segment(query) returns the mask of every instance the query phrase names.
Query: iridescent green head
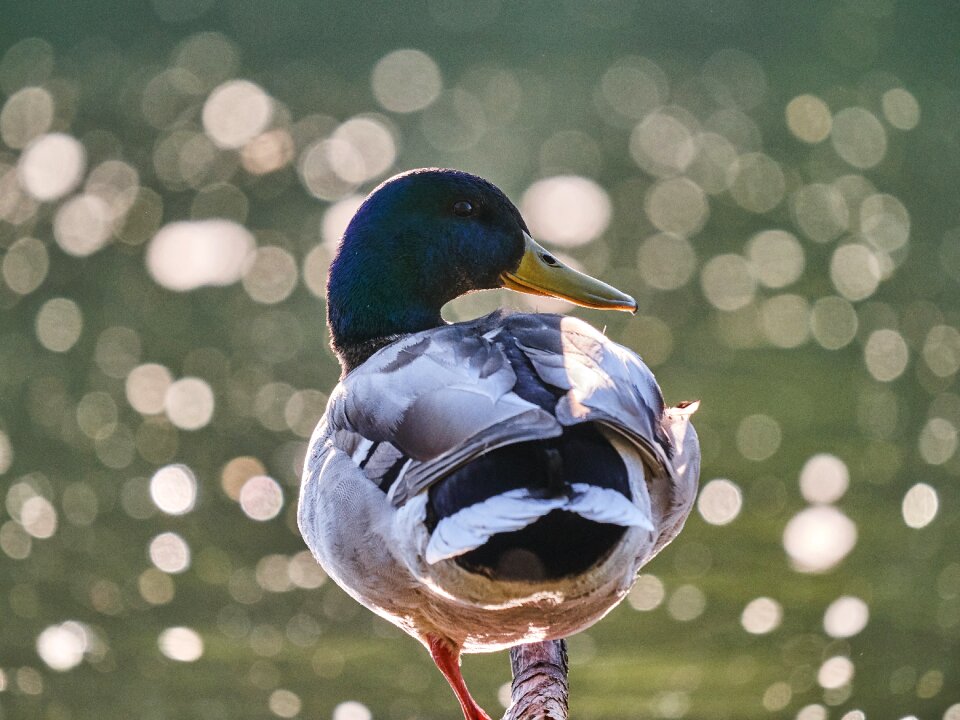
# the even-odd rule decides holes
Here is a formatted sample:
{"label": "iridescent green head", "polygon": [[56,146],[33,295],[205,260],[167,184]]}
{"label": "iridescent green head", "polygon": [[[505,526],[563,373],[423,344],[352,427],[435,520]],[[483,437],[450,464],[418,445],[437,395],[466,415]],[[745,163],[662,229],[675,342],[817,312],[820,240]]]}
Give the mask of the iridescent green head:
{"label": "iridescent green head", "polygon": [[590,307],[636,311],[634,300],[607,285],[567,267],[534,242],[518,209],[497,187],[482,178],[452,169],[418,169],[389,179],[372,192],[352,218],[330,266],[327,291],[328,319],[333,346],[347,371],[395,336],[443,325],[440,310],[445,303],[467,292],[504,287],[528,293],[556,296]]}

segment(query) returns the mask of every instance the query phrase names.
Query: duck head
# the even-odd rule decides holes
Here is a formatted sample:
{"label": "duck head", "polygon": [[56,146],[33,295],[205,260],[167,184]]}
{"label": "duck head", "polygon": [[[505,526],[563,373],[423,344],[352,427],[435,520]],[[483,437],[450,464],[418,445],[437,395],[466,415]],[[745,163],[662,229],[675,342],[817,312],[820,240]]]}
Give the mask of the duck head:
{"label": "duck head", "polygon": [[443,325],[440,310],[445,303],[468,292],[504,287],[521,292],[556,297],[587,307],[636,312],[636,301],[612,287],[568,267],[534,241],[518,209],[496,186],[480,177],[450,169],[421,169],[402,174],[385,181],[368,196],[350,222],[330,266],[327,289],[327,312],[333,347],[347,372],[396,336]]}

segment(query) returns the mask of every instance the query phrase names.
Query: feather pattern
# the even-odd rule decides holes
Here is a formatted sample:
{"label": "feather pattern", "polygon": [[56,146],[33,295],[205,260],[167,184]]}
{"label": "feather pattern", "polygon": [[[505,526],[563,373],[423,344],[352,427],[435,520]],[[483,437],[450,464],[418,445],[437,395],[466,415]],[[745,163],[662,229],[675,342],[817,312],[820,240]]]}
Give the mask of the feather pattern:
{"label": "feather pattern", "polygon": [[[361,602],[420,638],[435,632],[460,644],[467,651],[489,651],[547,636],[560,637],[590,625],[622,599],[640,568],[678,533],[693,504],[699,467],[699,447],[687,412],[667,409],[653,375],[638,357],[576,318],[549,315],[509,314],[498,311],[478,319],[403,336],[348,373],[330,396],[327,410],[312,440],[305,467],[299,521],[305,539],[328,573]],[[523,442],[549,440],[582,423],[593,423],[622,459],[628,476],[630,492],[584,485],[552,498],[523,488],[493,496],[440,520],[432,532],[428,529],[428,490],[445,477],[495,449]],[[589,573],[544,586],[535,582],[502,582],[465,571],[455,558],[484,544],[495,534],[517,530],[559,509],[626,529],[616,548]]]}
{"label": "feather pattern", "polygon": [[571,485],[572,495],[549,498],[540,497],[526,488],[506,492],[465,508],[454,515],[441,520],[432,534],[426,550],[426,561],[431,564],[463,554],[480,546],[496,534],[522,529],[552,511],[560,509],[576,513],[595,522],[640,527],[653,533],[654,529],[648,516],[617,491],[581,483]]}

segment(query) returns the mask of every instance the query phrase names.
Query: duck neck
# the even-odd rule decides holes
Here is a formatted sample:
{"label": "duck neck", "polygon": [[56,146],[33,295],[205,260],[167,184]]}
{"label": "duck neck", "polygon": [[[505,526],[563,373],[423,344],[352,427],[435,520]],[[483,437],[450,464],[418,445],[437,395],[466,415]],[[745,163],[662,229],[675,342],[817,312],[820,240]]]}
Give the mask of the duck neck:
{"label": "duck neck", "polygon": [[[415,277],[404,273],[384,272],[376,277],[352,272],[354,264],[341,253],[332,263],[327,291],[327,319],[331,337],[331,344],[339,359],[345,374],[361,364],[374,353],[400,336],[444,325],[440,310],[445,300],[437,297]],[[375,262],[366,267],[379,267]]]}

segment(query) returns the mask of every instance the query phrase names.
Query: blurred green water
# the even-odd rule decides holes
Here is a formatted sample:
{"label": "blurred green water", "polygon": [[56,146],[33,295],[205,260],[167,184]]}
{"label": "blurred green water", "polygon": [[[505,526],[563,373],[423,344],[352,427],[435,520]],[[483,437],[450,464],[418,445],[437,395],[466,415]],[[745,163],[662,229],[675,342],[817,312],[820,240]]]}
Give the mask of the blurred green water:
{"label": "blurred green water", "polygon": [[[338,374],[323,328],[322,277],[331,244],[358,197],[391,172],[423,165],[449,165],[484,174],[518,201],[539,238],[640,300],[638,319],[576,311],[647,357],[670,401],[697,397],[705,484],[717,478],[679,540],[652,563],[637,595],[571,644],[573,714],[577,717],[732,718],[948,718],[960,718],[960,557],[957,552],[960,227],[956,9],[948,2],[915,6],[883,0],[795,4],[738,2],[561,3],[439,2],[384,4],[155,0],[147,5],[21,3],[6,12],[0,39],[0,496],[0,718],[62,718],[459,717],[449,690],[421,647],[358,606],[311,568],[293,524],[300,459],[313,422]],[[465,674],[479,701],[490,710],[509,675],[506,655],[466,657]],[[515,295],[466,298],[448,311],[451,318],[478,314],[500,302],[527,308]],[[212,226],[178,246],[170,224],[214,218],[236,224]],[[791,542],[784,533],[812,499],[820,507]],[[210,242],[213,263],[184,253]],[[159,469],[178,462],[186,468],[153,481]]]}

